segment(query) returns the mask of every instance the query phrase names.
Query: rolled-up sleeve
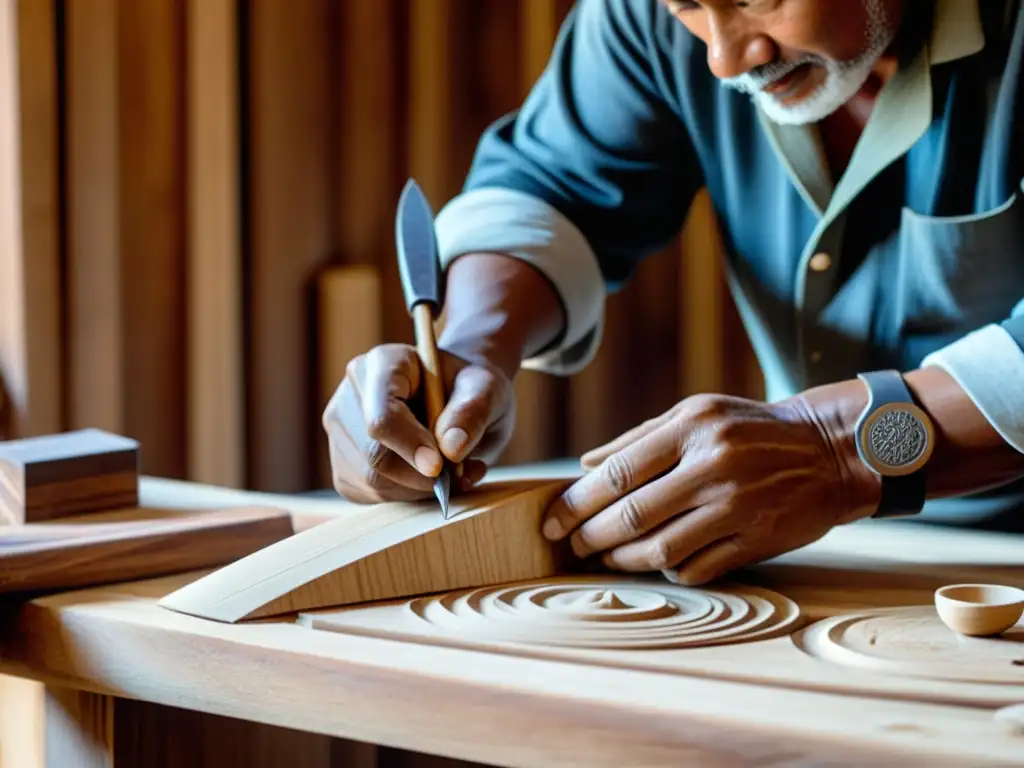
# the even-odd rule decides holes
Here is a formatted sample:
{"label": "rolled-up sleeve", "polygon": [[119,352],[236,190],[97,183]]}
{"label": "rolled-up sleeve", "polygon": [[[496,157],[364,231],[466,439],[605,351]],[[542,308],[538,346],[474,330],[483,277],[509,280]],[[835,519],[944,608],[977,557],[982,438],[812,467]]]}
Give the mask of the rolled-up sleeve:
{"label": "rolled-up sleeve", "polygon": [[1015,309],[1011,317],[1002,323],[988,325],[933,353],[924,359],[921,366],[934,366],[942,368],[954,378],[983,415],[1006,441],[1020,452],[1024,453],[1024,300]]}
{"label": "rolled-up sleeve", "polygon": [[673,68],[667,59],[665,42],[675,23],[654,0],[580,0],[563,25],[549,64],[520,110],[493,123],[481,138],[462,194],[440,210],[436,223],[443,268],[463,254],[482,252],[503,253],[529,262],[552,282],[566,311],[566,328],[557,342],[523,366],[565,376],[586,367],[600,344],[606,294],[621,287],[644,258],[670,242],[683,225],[689,205],[702,182],[699,166],[683,124],[675,112],[671,96]]}

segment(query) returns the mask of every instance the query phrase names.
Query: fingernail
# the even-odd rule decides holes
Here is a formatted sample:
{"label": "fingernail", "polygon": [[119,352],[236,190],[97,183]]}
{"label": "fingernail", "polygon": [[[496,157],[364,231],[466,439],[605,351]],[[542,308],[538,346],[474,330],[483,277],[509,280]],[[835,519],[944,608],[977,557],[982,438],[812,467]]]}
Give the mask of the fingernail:
{"label": "fingernail", "polygon": [[542,529],[543,535],[550,540],[556,540],[561,538],[565,532],[563,527],[557,518],[552,517],[545,522]]}
{"label": "fingernail", "polygon": [[442,438],[442,449],[447,456],[451,457],[460,456],[469,439],[466,431],[460,428],[451,428],[445,432]]}
{"label": "fingernail", "polygon": [[423,474],[432,477],[437,475],[441,468],[442,462],[440,455],[433,449],[425,446],[421,446],[415,451],[414,460],[417,469]]}

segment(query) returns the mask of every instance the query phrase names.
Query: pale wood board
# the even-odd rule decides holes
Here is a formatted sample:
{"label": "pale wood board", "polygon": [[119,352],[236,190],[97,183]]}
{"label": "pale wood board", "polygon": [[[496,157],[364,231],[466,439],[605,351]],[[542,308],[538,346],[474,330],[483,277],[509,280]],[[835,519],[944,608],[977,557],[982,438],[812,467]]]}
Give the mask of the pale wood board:
{"label": "pale wood board", "polygon": [[[384,343],[381,281],[379,271],[371,266],[330,266],[318,276],[317,314],[318,320],[318,409],[321,414],[345,377],[349,361]],[[317,434],[319,472],[318,477],[320,485],[326,488],[333,487],[329,447],[326,435],[322,429]]]}
{"label": "pale wood board", "polygon": [[380,504],[293,536],[221,569],[162,600],[161,605],[171,610],[218,621],[235,622],[314,608],[377,600],[563,573],[571,561],[565,541],[555,545],[541,536],[542,516],[553,499],[565,489],[565,481],[524,483],[494,484],[452,498],[449,519],[443,520],[437,501]]}
{"label": "pale wood board", "polygon": [[243,275],[240,242],[239,94],[237,73],[238,37],[238,4],[232,0],[187,0],[188,165],[188,305],[187,324],[189,382],[188,477],[196,481],[230,487],[245,486],[244,366],[243,353]]}
{"label": "pale wood board", "polygon": [[[729,645],[677,649],[617,650],[560,647],[493,640],[458,632],[457,625],[448,633],[416,617],[406,600],[374,605],[301,613],[298,621],[313,631],[322,630],[531,657],[563,660],[627,669],[648,670],[788,688],[971,706],[994,707],[1024,701],[1024,670],[1006,663],[1005,679],[996,684],[991,672],[977,674],[977,682],[944,680],[936,669],[933,675],[900,675],[900,664],[846,666],[823,660],[819,653],[809,654],[802,639],[806,631]],[[920,611],[935,614],[929,603],[931,590],[913,589],[894,595],[871,587],[859,589],[854,580],[844,588],[815,587],[814,605],[827,614],[842,614],[843,608],[824,609],[836,597],[841,604],[845,592],[858,594],[857,600],[882,606],[903,603],[924,608],[909,608],[911,624]],[[971,646],[978,654],[979,663],[990,658],[989,668],[1011,656],[1024,657],[1024,621],[1018,630],[999,640],[980,641]],[[935,618],[938,627],[927,636],[933,646],[958,645],[958,639]],[[809,613],[805,625],[812,632],[821,613]],[[961,663],[956,673],[970,679],[970,666]],[[922,643],[921,660],[928,660],[931,647]],[[783,584],[772,587],[788,597],[793,597]],[[608,577],[608,589],[615,589],[616,577]],[[897,617],[895,630],[908,621]],[[890,572],[889,579],[898,582],[900,577]],[[749,579],[741,584],[757,584],[757,579]],[[653,588],[659,577],[651,577]],[[560,584],[557,578],[546,582]]]}
{"label": "pale wood board", "polygon": [[988,709],[793,690],[684,675],[621,669],[320,632],[280,621],[233,625],[211,622],[160,609],[155,602],[189,581],[188,575],[37,599],[23,608],[0,631],[0,669],[99,692],[390,746],[508,766],[763,765],[786,760],[794,764],[1009,765],[1020,759],[1022,740],[1001,732]]}
{"label": "pale wood board", "polygon": [[[536,659],[528,655],[317,632],[284,620],[232,625],[200,620],[158,608],[157,601],[205,574],[200,573],[34,600],[0,640],[0,669],[76,681],[126,695],[407,748],[508,765],[566,764],[621,765],[650,757],[650,764],[705,764],[764,764],[780,744],[788,758],[842,764],[1013,764],[1023,744],[994,726],[991,709],[1007,698],[973,686],[908,687],[903,679],[871,680],[871,695],[840,680],[833,692],[813,691],[829,675],[841,679],[842,671],[812,659],[798,666],[817,668],[815,677],[802,677],[802,669],[774,668],[781,655],[792,661],[788,638],[714,649],[691,649],[685,671],[634,670],[575,660]],[[748,578],[794,597],[812,619],[864,606],[922,604],[941,583],[978,580],[1020,584],[1024,555],[1020,537],[951,530],[910,522],[869,522],[838,528],[811,546],[749,571]],[[341,500],[250,494],[144,477],[140,493],[201,507],[225,496],[282,499],[297,517],[320,520],[361,514],[364,509]],[[53,622],[73,628],[75,647],[88,648],[89,665],[69,661],[49,629]],[[401,707],[413,690],[423,691],[435,703],[425,723],[418,708],[414,730]],[[972,707],[921,703],[919,699],[970,699]],[[472,708],[487,691],[498,692],[486,714]],[[283,693],[272,704],[257,693],[264,685]],[[524,730],[538,735],[528,746],[508,734]],[[169,678],[166,667],[179,662],[187,679]],[[164,661],[156,670],[147,665],[155,647]],[[130,659],[147,667],[141,678]],[[108,647],[112,637],[124,657]],[[246,669],[259,681],[246,682]],[[218,675],[230,667],[230,681]],[[595,735],[603,726],[609,738]]]}

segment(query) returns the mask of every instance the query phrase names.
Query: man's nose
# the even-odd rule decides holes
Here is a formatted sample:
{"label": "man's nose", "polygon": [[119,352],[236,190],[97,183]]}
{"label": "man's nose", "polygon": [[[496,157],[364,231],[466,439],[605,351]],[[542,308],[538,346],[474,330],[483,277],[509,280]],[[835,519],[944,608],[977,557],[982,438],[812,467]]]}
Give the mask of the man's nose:
{"label": "man's nose", "polygon": [[720,79],[735,78],[772,62],[775,58],[775,49],[769,38],[759,31],[750,29],[735,17],[712,19],[710,27],[710,38],[708,48],[708,63],[713,75]]}

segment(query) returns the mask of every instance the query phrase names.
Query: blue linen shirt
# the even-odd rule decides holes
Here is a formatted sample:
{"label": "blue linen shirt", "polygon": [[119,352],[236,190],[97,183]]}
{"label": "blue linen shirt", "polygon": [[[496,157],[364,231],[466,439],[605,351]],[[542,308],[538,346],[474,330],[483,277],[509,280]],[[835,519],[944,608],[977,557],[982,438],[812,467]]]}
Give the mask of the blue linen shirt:
{"label": "blue linen shirt", "polygon": [[[911,19],[923,32],[883,90],[843,178],[832,179],[817,127],[774,125],[748,96],[722,86],[708,68],[706,47],[656,0],[579,0],[560,32],[550,63],[521,108],[492,124],[480,141],[464,190],[437,215],[442,266],[467,252],[503,252],[526,260],[550,277],[566,309],[567,327],[559,341],[523,366],[566,376],[587,365],[601,341],[605,295],[626,283],[641,260],[668,244],[682,228],[695,193],[706,186],[721,226],[729,285],[765,376],[769,401],[881,367],[909,370],[934,364],[948,370],[1006,441],[1024,453],[1024,35],[1023,0],[935,0],[933,17]],[[930,501],[928,510],[971,515],[1024,502],[1024,490],[1019,485],[954,504]]]}

